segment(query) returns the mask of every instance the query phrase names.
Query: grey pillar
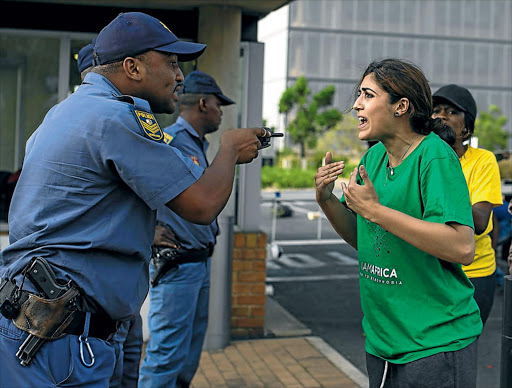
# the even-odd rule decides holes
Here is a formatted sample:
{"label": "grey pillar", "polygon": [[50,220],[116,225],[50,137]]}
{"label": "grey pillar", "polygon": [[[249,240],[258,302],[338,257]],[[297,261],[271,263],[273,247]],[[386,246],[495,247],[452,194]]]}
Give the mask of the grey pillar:
{"label": "grey pillar", "polygon": [[[263,123],[262,116],[263,78],[264,43],[252,42],[241,42],[241,74],[243,91],[240,102],[241,122],[241,127],[261,127]],[[259,158],[248,164],[239,167],[239,176],[237,214],[237,224],[240,229],[245,232],[259,232],[261,228],[260,200],[261,202],[261,155],[266,151],[262,150]]]}
{"label": "grey pillar", "polygon": [[[198,59],[198,69],[211,75],[215,78],[225,95],[238,102],[238,80],[239,54],[241,34],[241,9],[222,6],[204,6],[199,9],[199,20],[198,41],[207,44],[206,52]],[[204,349],[222,349],[228,345],[230,339],[231,299],[231,267],[233,244],[234,195],[232,195],[227,205],[218,218],[221,233],[218,237],[217,243],[211,263],[209,322],[204,345]],[[237,105],[223,107],[223,116],[221,128],[216,132],[207,136],[210,143],[207,157],[211,160],[217,152],[219,145],[219,140],[223,130],[230,127],[237,128]]]}

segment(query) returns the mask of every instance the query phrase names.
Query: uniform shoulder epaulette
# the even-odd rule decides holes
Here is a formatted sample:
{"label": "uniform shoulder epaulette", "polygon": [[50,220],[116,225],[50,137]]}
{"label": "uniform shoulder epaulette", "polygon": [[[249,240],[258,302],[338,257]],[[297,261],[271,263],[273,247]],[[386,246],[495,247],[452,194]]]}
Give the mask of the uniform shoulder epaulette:
{"label": "uniform shoulder epaulette", "polygon": [[169,144],[170,144],[173,139],[173,138],[174,137],[169,134],[165,132],[163,132],[164,136],[164,143]]}
{"label": "uniform shoulder epaulette", "polygon": [[150,110],[149,104],[146,101],[139,98],[128,95],[115,95],[114,93],[114,97],[119,101],[121,101],[132,104],[134,108],[133,113],[138,123],[141,128],[144,135],[148,138],[158,142],[164,142],[164,134],[159,125],[154,114]]}
{"label": "uniform shoulder epaulette", "polygon": [[164,142],[168,143],[169,145],[172,141],[172,140],[176,138],[177,134],[185,129],[183,126],[174,124],[164,129],[164,138],[165,136]]}

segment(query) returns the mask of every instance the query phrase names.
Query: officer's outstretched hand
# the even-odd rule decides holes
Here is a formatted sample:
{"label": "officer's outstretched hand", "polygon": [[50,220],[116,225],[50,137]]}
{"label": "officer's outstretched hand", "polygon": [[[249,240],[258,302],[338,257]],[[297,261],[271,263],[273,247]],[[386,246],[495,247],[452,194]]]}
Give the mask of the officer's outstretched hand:
{"label": "officer's outstretched hand", "polygon": [[271,132],[262,128],[242,128],[240,129],[229,129],[225,130],[221,137],[221,148],[226,148],[236,152],[237,158],[237,164],[249,163],[258,156],[258,151],[262,148],[262,144],[258,137],[270,138]]}

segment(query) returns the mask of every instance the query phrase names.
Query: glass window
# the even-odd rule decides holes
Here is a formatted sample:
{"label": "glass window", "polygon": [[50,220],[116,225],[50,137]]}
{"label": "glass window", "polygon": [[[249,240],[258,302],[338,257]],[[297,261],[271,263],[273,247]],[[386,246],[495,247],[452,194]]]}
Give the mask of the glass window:
{"label": "glass window", "polygon": [[324,76],[319,71],[319,63],[322,59],[320,48],[320,38],[324,34],[314,33],[309,33],[309,32],[304,35],[306,35],[306,39],[305,54],[304,59],[306,64],[305,69],[309,77],[313,77]]}
{"label": "glass window", "polygon": [[462,84],[474,84],[474,79],[475,63],[474,65],[475,57],[475,50],[476,46],[468,43],[460,43],[463,48],[463,54],[462,58],[463,68],[463,79]]}
{"label": "glass window", "polygon": [[355,41],[351,35],[342,34],[339,38],[339,44],[337,49],[339,57],[339,61],[337,67],[337,77],[346,79],[349,78],[355,78],[359,76],[358,72],[354,71],[354,63],[352,59],[356,52]]}
{"label": "glass window", "polygon": [[356,7],[355,0],[349,1],[351,0],[344,0],[346,1],[337,2],[338,6],[342,6],[339,16],[332,15],[337,19],[334,25],[337,28],[348,30],[353,30],[356,19],[355,15]]}
{"label": "glass window", "polygon": [[59,75],[59,52],[60,42],[58,38],[35,35],[20,36],[2,32],[0,39],[0,140],[0,170],[14,171],[20,168],[24,155],[25,142],[39,125],[50,108],[57,103],[57,99]]}
{"label": "glass window", "polygon": [[463,36],[468,37],[479,37],[477,29],[475,25],[475,20],[477,16],[478,11],[477,7],[478,3],[471,1],[464,2],[464,7],[461,7],[461,15],[463,22]]}
{"label": "glass window", "polygon": [[385,50],[385,45],[387,40],[389,40],[390,39],[385,39],[381,37],[374,37],[370,40],[371,48],[371,56],[372,60],[384,58],[384,54],[386,51],[386,56],[394,56],[394,54]]}
{"label": "glass window", "polygon": [[292,3],[289,10],[290,16],[290,26],[294,26],[295,27],[300,26],[304,26],[304,16],[303,18],[305,5],[304,2],[293,2]]}
{"label": "glass window", "polygon": [[492,34],[489,32],[495,27],[491,25],[491,8],[494,7],[493,2],[481,2],[478,6],[478,16],[477,20],[478,24],[477,24],[475,29],[477,36],[483,38],[487,38],[492,37]]}
{"label": "glass window", "polygon": [[371,30],[369,15],[369,9],[371,5],[368,0],[361,0],[355,3],[356,7],[356,12],[355,29],[362,30]]}
{"label": "glass window", "polygon": [[305,68],[304,50],[305,50],[305,35],[307,34],[295,31],[290,31],[289,36],[290,41],[289,50],[289,56],[290,60],[288,64],[289,68],[289,77],[297,77],[304,74]]}

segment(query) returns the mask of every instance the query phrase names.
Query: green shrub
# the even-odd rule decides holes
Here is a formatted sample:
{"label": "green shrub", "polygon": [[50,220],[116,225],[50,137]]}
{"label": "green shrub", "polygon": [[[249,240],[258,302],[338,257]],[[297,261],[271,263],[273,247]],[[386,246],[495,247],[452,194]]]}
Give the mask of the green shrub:
{"label": "green shrub", "polygon": [[[358,163],[348,162],[350,161],[345,161],[345,167],[343,172],[340,176],[340,177],[348,179],[350,178],[350,174],[358,165]],[[342,160],[341,158],[340,160]]]}
{"label": "green shrub", "polygon": [[[281,189],[292,188],[296,189],[303,188],[315,188],[315,182],[314,177],[318,169],[311,169],[303,170],[299,168],[292,168],[288,169],[277,167],[263,166],[261,172],[261,184],[262,188],[277,188]],[[350,177],[350,174],[357,165],[357,164],[349,162],[345,162],[345,168],[340,177],[347,179]]]}
{"label": "green shrub", "polygon": [[305,170],[294,168],[287,169],[276,167],[262,166],[261,179],[262,188],[268,188],[272,187],[281,189],[290,188],[314,188],[315,184],[314,177],[316,170],[309,169]]}

